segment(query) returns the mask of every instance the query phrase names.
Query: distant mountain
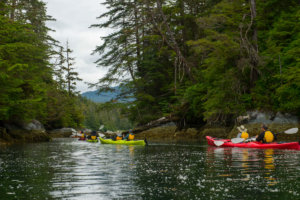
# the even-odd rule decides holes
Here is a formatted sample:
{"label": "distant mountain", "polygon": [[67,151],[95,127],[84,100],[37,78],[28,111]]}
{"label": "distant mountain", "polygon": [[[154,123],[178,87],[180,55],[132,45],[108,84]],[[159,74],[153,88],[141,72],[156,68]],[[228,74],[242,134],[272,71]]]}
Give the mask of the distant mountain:
{"label": "distant mountain", "polygon": [[[91,91],[85,92],[81,94],[84,98],[85,97],[90,100],[96,102],[103,103],[111,101],[111,100],[116,98],[121,92],[119,88],[117,86],[115,89],[115,92],[101,92],[99,95],[97,90],[93,91]],[[131,101],[132,99],[131,100],[127,100],[127,101]]]}

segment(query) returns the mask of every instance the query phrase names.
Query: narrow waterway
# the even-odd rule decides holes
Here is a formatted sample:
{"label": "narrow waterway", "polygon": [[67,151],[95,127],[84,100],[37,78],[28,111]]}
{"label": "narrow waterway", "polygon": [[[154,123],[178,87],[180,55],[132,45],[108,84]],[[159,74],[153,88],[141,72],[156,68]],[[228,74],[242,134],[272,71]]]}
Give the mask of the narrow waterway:
{"label": "narrow waterway", "polygon": [[282,150],[273,150],[226,148],[219,148],[209,147],[205,143],[189,145],[161,144],[151,144],[145,147],[139,146],[104,145],[71,139],[56,139],[51,142],[19,145],[0,147],[0,199],[114,199],[273,199],[300,199],[300,151]]}

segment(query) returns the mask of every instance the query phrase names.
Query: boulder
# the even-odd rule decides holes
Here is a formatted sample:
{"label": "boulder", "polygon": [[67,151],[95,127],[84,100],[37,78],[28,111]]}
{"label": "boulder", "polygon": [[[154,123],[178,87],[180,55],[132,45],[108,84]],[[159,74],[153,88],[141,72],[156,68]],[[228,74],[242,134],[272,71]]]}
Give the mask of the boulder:
{"label": "boulder", "polygon": [[36,131],[41,130],[39,131],[45,132],[44,126],[37,120],[31,120],[31,122],[23,124],[23,127],[22,128],[26,129],[24,130],[32,131]]}
{"label": "boulder", "polygon": [[43,125],[37,120],[34,119],[28,122],[22,122],[6,123],[4,124],[4,128],[6,128],[8,134],[9,133],[11,135],[19,135],[30,134],[35,133],[33,134],[45,133],[45,130]]}
{"label": "boulder", "polygon": [[43,125],[38,121],[36,120],[32,120],[29,122],[23,122],[5,123],[1,130],[0,139],[2,139],[8,143],[27,142],[33,142],[48,141],[51,139],[49,135],[46,132]]}
{"label": "boulder", "polygon": [[69,137],[73,135],[77,135],[77,131],[75,129],[71,128],[62,128],[60,129],[56,129],[49,131],[50,136],[53,137]]}
{"label": "boulder", "polygon": [[[241,123],[248,124],[255,124],[259,123],[270,124],[295,124],[299,123],[299,120],[297,116],[294,116],[290,114],[286,113],[283,114],[279,112],[275,113],[271,112],[255,111],[248,111],[246,116],[249,116],[247,120],[237,124],[243,124]],[[243,117],[245,116],[241,116],[239,117]]]}

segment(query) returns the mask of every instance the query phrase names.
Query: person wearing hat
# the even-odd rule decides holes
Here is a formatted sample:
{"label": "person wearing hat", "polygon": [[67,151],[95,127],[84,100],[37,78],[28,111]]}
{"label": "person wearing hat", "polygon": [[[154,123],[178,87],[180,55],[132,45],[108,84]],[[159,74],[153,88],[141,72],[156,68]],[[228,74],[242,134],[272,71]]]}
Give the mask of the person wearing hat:
{"label": "person wearing hat", "polygon": [[242,125],[240,126],[239,126],[236,128],[240,131],[239,132],[237,136],[237,138],[242,138],[246,139],[249,138],[249,134],[247,133],[247,129]]}
{"label": "person wearing hat", "polygon": [[264,124],[262,124],[261,127],[262,132],[257,136],[256,137],[256,141],[264,143],[269,143],[273,142],[277,139],[275,134],[274,134],[270,131],[268,131],[268,127]]}

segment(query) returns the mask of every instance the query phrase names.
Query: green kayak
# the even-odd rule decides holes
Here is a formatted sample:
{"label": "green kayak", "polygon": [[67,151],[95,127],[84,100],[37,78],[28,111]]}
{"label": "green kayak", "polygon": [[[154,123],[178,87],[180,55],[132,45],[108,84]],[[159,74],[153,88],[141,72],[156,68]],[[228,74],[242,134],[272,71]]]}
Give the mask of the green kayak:
{"label": "green kayak", "polygon": [[90,142],[98,142],[97,138],[96,140],[89,139],[85,141]]}
{"label": "green kayak", "polygon": [[146,144],[144,140],[132,140],[128,141],[124,140],[119,140],[115,141],[111,139],[104,139],[100,137],[99,138],[101,143],[104,144],[115,144],[130,145],[146,145]]}

